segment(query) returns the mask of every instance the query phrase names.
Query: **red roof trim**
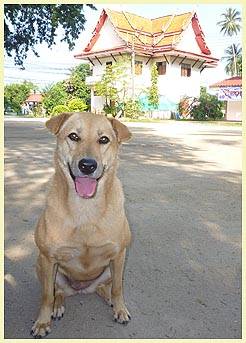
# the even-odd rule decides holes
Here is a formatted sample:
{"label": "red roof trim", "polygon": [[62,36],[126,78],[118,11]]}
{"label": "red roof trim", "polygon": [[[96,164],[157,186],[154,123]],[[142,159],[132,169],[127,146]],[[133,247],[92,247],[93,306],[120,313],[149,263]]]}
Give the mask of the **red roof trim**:
{"label": "red roof trim", "polygon": [[100,35],[99,33],[102,27],[105,22],[105,21],[108,16],[104,9],[100,16],[95,29],[94,30],[92,34],[92,38],[91,39],[87,45],[84,50],[86,52],[90,51],[98,39]]}
{"label": "red roof trim", "polygon": [[93,52],[82,53],[80,54],[74,55],[74,57],[79,59],[81,58],[82,60],[85,56],[85,58],[88,56],[94,55],[98,55],[102,53],[107,53],[116,52],[129,51],[129,50],[126,45],[123,45],[123,46],[111,49],[101,50]]}
{"label": "red roof trim", "polygon": [[202,30],[196,14],[196,12],[192,18],[192,27],[195,34],[195,38],[198,45],[201,50],[201,52],[205,54],[206,55],[210,55],[211,53],[211,52],[207,46],[205,40],[204,34]]}
{"label": "red roof trim", "polygon": [[[157,54],[164,52],[179,53],[179,54],[185,56],[183,55],[190,56],[196,58],[200,57],[200,58],[205,60],[207,64],[208,63],[215,63],[215,64],[220,60],[215,58],[208,56],[192,53],[186,51],[178,50],[172,48],[172,45],[166,46],[166,45],[159,48],[154,48],[154,52],[152,48],[147,49],[149,48],[145,47],[145,50],[142,45],[135,44],[135,48],[140,52],[145,53],[143,54],[153,55],[153,52]],[[84,58],[94,55],[98,55],[106,53],[119,52],[131,52],[130,48],[125,45],[123,45],[123,46],[111,49],[102,50],[93,52],[89,52],[76,55],[74,57],[83,59]]]}
{"label": "red roof trim", "polygon": [[193,53],[185,51],[175,49],[173,50],[179,53],[183,53],[191,55],[197,57],[202,57],[204,59],[212,60],[216,62],[220,61],[219,60],[219,59],[212,57],[204,55]]}

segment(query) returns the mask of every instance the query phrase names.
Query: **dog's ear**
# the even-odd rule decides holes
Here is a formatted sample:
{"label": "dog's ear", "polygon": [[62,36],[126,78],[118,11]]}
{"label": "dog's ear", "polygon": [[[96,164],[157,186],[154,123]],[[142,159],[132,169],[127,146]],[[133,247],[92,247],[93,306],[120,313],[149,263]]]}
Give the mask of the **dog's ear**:
{"label": "dog's ear", "polygon": [[47,121],[46,122],[45,124],[48,129],[54,134],[57,135],[62,125],[73,113],[63,113],[57,116],[53,117]]}
{"label": "dog's ear", "polygon": [[116,134],[118,141],[118,143],[124,142],[129,140],[132,136],[131,132],[129,130],[126,126],[116,119],[114,118],[108,118],[109,122],[110,121],[113,128]]}

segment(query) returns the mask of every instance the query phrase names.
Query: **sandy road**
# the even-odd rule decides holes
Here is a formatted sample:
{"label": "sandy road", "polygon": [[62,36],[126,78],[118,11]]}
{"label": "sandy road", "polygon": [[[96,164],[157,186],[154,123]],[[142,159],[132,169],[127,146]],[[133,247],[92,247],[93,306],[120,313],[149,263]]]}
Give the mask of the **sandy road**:
{"label": "sandy road", "polygon": [[[66,302],[66,311],[63,321],[53,322],[52,333],[46,338],[241,338],[241,128],[236,126],[225,126],[166,121],[162,124],[141,124],[129,123],[135,138],[121,148],[119,174],[124,186],[127,212],[133,235],[133,241],[128,253],[125,274],[125,297],[133,319],[126,327],[113,322],[111,309],[96,295],[70,297]],[[44,129],[44,124],[39,121],[17,121],[13,119],[5,121],[5,338],[29,338],[30,327],[37,314],[41,288],[35,276],[35,260],[37,253],[33,240],[34,227],[44,202],[46,184],[52,172],[52,154],[55,144],[54,138]]]}

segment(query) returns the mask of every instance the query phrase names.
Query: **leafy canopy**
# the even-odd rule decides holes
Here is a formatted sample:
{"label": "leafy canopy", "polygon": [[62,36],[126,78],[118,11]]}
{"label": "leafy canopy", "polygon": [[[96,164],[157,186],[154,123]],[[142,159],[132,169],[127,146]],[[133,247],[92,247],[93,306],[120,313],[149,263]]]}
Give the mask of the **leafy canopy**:
{"label": "leafy canopy", "polygon": [[[222,13],[221,16],[224,19],[220,21],[216,24],[221,28],[220,32],[230,37],[235,36],[240,32],[241,28],[241,15],[240,11],[236,10],[237,9],[228,8],[225,13]],[[222,58],[227,60],[227,64],[225,68],[226,73],[229,74],[237,76],[242,74],[242,68],[240,68],[240,56],[237,56],[237,46],[234,44],[232,44],[231,47],[227,48],[226,52],[227,56],[224,58]]]}
{"label": "leafy canopy", "polygon": [[44,91],[44,94],[43,105],[49,115],[50,114],[52,113],[53,109],[56,105],[61,105],[65,104],[68,100],[69,98],[69,94],[67,93],[65,84],[62,80],[53,85],[49,88]]}
{"label": "leafy canopy", "polygon": [[31,90],[35,90],[38,88],[34,84],[30,82],[25,81],[21,84],[15,83],[8,85],[7,84],[4,88],[4,107],[5,111],[9,108],[18,113],[21,111],[21,106],[27,98],[29,95]]}
{"label": "leafy canopy", "polygon": [[91,69],[89,64],[84,64],[82,63],[72,69],[71,70],[71,74],[68,81],[70,84],[72,88],[72,92],[73,97],[79,98],[83,99],[88,106],[89,106],[90,102],[90,98],[91,92],[89,86],[86,85],[85,81],[86,77],[91,75],[92,73]]}
{"label": "leafy canopy", "polygon": [[232,36],[237,34],[241,29],[241,15],[239,11],[235,9],[229,8],[228,8],[225,13],[222,13],[221,16],[223,19],[217,23],[218,27],[219,25],[221,29],[220,32],[221,32],[225,35]]}
{"label": "leafy canopy", "polygon": [[[235,74],[238,76],[242,76],[242,49],[240,45],[238,43],[237,45],[233,44],[232,45],[228,47],[225,51],[225,56],[221,59],[226,61],[226,65],[225,69],[226,73],[230,75],[230,76],[234,76]],[[235,62],[236,64],[236,73],[235,72]]]}
{"label": "leafy canopy", "polygon": [[[4,47],[8,56],[14,56],[15,64],[23,67],[23,63],[27,56],[28,51],[31,50],[37,57],[36,45],[44,42],[47,43],[49,48],[55,44],[55,39],[57,36],[58,27],[63,29],[63,35],[60,42],[66,42],[71,50],[75,45],[74,41],[78,38],[80,33],[84,30],[84,25],[86,21],[84,13],[84,5],[46,4],[28,4],[24,5],[18,4],[6,4],[4,7]],[[87,4],[92,9],[96,9],[93,5]]]}
{"label": "leafy canopy", "polygon": [[55,106],[60,105],[64,105],[74,98],[79,99],[83,102],[83,106],[81,105],[79,106],[84,108],[88,108],[90,104],[90,89],[85,83],[85,77],[91,74],[90,68],[88,64],[81,64],[70,70],[72,71],[68,79],[57,83],[50,86],[43,90],[44,95],[43,104],[48,114],[52,114]]}

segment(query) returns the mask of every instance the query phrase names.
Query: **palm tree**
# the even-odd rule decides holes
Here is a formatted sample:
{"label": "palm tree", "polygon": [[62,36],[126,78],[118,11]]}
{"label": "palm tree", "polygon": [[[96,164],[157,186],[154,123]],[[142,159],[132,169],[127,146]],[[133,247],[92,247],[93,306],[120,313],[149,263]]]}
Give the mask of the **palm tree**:
{"label": "palm tree", "polygon": [[[216,24],[221,27],[221,28],[220,32],[227,36],[231,37],[238,34],[240,32],[241,28],[241,15],[239,11],[235,9],[229,8],[228,8],[224,14],[223,12],[221,16],[224,19],[220,21]],[[235,44],[232,44],[232,48],[234,63],[234,75],[237,75],[237,70],[236,55],[234,50]]]}
{"label": "palm tree", "polygon": [[237,75],[242,75],[242,49],[240,45],[238,43],[237,45],[233,44],[232,45],[228,47],[225,51],[226,56],[225,56],[221,58],[227,62],[225,69],[227,74],[229,74],[232,76],[234,75],[235,69],[235,61],[236,63]]}

